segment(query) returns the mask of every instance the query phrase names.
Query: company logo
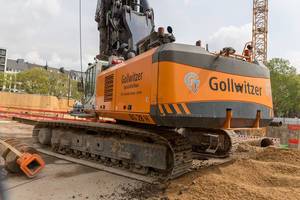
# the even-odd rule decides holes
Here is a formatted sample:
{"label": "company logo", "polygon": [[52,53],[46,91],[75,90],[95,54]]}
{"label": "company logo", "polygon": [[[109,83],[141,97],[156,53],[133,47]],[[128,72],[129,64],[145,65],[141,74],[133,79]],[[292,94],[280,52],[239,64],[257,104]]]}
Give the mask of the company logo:
{"label": "company logo", "polygon": [[234,79],[230,78],[224,79],[220,79],[217,77],[211,77],[209,80],[209,85],[211,90],[216,91],[227,92],[231,92],[245,94],[257,96],[262,96],[263,88],[259,86],[255,85],[250,82],[246,80],[242,82],[238,82]]}
{"label": "company logo", "polygon": [[135,82],[141,81],[143,78],[143,72],[141,73],[134,73],[122,75],[122,84],[125,84]]}
{"label": "company logo", "polygon": [[193,73],[195,72],[190,72],[185,75],[184,80],[185,84],[190,91],[194,93],[198,93],[200,84],[200,79],[198,75],[199,74]]}

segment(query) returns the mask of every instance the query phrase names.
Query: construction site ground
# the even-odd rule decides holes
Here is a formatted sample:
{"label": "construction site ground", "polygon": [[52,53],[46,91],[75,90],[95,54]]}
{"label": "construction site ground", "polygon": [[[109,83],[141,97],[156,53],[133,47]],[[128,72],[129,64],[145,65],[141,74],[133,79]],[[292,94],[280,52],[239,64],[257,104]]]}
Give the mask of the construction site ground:
{"label": "construction site ground", "polygon": [[[240,144],[230,161],[218,166],[204,167],[202,162],[195,161],[192,172],[178,179],[162,185],[151,185],[120,176],[101,171],[48,156],[42,155],[46,162],[46,167],[42,173],[32,180],[20,175],[8,173],[5,185],[9,199],[16,200],[42,200],[61,199],[59,200],[76,199],[106,200],[115,199],[170,199],[175,200],[188,199],[214,199],[218,200],[223,199],[281,199],[300,200],[300,152],[295,150],[287,150],[271,148],[264,149],[250,146],[246,144]],[[32,126],[22,124],[10,121],[2,120],[0,123],[0,137],[16,137],[27,143],[32,143],[31,137]]]}

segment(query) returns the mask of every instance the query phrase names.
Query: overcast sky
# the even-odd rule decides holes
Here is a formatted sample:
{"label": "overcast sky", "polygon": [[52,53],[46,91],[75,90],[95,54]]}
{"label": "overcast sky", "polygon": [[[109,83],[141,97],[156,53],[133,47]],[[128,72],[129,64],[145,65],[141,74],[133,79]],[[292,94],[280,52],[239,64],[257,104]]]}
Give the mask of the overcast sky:
{"label": "overcast sky", "polygon": [[[80,69],[79,64],[79,43],[78,8],[78,0],[0,0],[0,11],[1,15],[0,20],[0,47],[4,47],[8,49],[8,58],[25,58],[27,61],[39,64],[45,64],[47,60],[49,66],[58,67],[64,67],[68,69]],[[154,8],[157,26],[165,26],[172,25],[178,43],[182,43],[195,44],[195,41],[200,39],[205,42],[209,43],[210,50],[218,50],[226,46],[231,46],[240,51],[246,42],[251,40],[252,8],[252,0],[149,0],[150,4]],[[294,66],[298,68],[298,72],[300,72],[300,11],[300,0],[269,0],[270,14],[269,54],[268,58],[279,57],[289,59]],[[92,62],[94,57],[98,52],[98,36],[97,25],[94,20],[95,11],[97,0],[82,0],[83,8],[83,41],[84,63],[86,67],[88,62]]]}

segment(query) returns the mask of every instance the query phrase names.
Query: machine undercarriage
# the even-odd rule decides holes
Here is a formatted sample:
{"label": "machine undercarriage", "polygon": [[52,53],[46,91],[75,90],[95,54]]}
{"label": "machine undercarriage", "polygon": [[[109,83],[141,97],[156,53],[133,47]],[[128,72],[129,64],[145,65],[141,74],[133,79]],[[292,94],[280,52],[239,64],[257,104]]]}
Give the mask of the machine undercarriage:
{"label": "machine undercarriage", "polygon": [[[57,153],[87,160],[103,164],[110,167],[120,168],[127,171],[146,176],[153,177],[161,181],[169,180],[180,176],[188,172],[192,165],[193,158],[200,157],[206,159],[213,157],[227,157],[229,155],[235,135],[233,131],[213,130],[199,131],[191,134],[189,131],[176,131],[175,129],[163,128],[159,128],[152,126],[145,128],[141,128],[141,126],[133,126],[103,123],[97,123],[69,122],[61,121],[57,122],[49,121],[43,121],[38,123],[35,127],[33,135],[36,142],[43,147],[47,146]],[[194,140],[196,133],[198,136],[196,141]]]}

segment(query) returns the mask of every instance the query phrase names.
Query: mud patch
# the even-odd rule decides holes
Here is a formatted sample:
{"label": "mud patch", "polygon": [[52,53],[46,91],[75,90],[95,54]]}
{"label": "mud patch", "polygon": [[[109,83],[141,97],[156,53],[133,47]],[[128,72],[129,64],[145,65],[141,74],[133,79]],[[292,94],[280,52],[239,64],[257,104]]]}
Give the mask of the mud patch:
{"label": "mud patch", "polygon": [[57,178],[67,178],[81,175],[82,174],[86,174],[95,172],[97,171],[91,168],[80,166],[79,166],[74,169],[75,170],[69,171],[63,171],[59,172],[54,175],[56,179]]}

